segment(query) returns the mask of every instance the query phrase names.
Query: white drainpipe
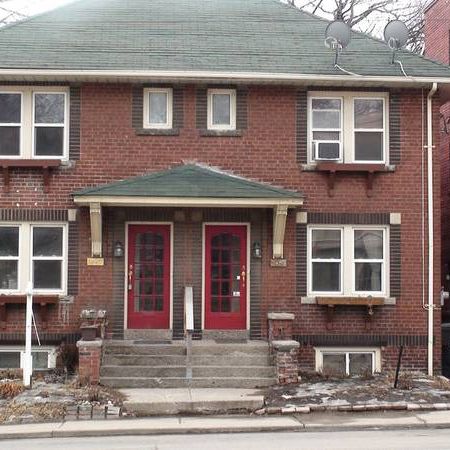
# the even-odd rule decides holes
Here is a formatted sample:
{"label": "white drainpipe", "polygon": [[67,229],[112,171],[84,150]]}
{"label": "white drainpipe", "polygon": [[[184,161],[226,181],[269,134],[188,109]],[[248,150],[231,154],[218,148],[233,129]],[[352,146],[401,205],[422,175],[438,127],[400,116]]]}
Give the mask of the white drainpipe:
{"label": "white drainpipe", "polygon": [[428,303],[427,307],[428,311],[428,375],[433,377],[433,342],[434,338],[433,321],[434,305],[433,294],[434,288],[433,284],[434,278],[434,233],[433,200],[433,137],[432,114],[432,98],[437,90],[437,83],[433,83],[432,87],[427,98],[427,179],[428,201]]}

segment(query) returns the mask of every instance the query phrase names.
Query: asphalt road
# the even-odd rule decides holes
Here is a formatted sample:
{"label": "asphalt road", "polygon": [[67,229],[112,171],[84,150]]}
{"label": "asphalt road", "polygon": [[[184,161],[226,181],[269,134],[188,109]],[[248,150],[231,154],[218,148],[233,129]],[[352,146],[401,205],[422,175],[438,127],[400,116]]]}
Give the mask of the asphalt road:
{"label": "asphalt road", "polygon": [[450,430],[431,430],[371,431],[304,433],[264,433],[188,435],[102,437],[96,438],[65,438],[18,440],[8,440],[0,441],[0,450],[135,450],[232,450],[282,450],[315,449],[370,450],[374,449],[393,450],[402,449],[413,450],[418,449],[423,450],[450,449]]}

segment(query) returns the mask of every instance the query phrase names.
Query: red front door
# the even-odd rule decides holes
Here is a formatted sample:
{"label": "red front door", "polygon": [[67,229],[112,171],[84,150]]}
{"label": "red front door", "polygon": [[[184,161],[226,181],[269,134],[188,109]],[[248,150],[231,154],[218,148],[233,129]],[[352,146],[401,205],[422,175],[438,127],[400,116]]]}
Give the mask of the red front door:
{"label": "red front door", "polygon": [[128,329],[144,329],[148,328],[159,329],[168,329],[170,320],[170,225],[130,225],[128,229],[128,275],[127,279],[128,299]]}
{"label": "red front door", "polygon": [[205,233],[205,329],[246,329],[247,312],[247,227],[240,225],[220,225],[218,226],[206,226]]}

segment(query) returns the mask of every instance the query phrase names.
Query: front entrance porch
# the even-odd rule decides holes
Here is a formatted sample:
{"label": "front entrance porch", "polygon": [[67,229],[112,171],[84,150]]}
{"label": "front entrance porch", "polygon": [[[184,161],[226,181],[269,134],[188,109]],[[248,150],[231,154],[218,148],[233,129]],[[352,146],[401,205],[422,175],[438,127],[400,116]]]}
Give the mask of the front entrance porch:
{"label": "front entrance porch", "polygon": [[[302,204],[301,196],[297,193],[248,180],[201,166],[187,165],[159,173],[85,190],[75,194],[74,201],[81,206],[89,206],[93,260],[111,263],[113,280],[113,310],[109,313],[112,336],[118,338],[157,340],[180,339],[184,337],[187,292],[192,293],[192,310],[194,325],[194,340],[206,335],[210,338],[258,339],[261,335],[261,297],[263,264],[283,265],[283,247],[285,226],[288,209]],[[105,247],[105,235],[107,229],[108,245],[125,249],[115,254]]]}

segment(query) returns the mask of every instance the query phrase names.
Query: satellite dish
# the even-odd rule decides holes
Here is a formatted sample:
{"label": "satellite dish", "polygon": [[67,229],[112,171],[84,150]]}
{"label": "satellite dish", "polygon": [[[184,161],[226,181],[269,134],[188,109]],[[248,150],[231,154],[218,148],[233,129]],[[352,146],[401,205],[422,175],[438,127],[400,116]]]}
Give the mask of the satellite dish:
{"label": "satellite dish", "polygon": [[342,21],[334,21],[328,25],[325,34],[325,45],[329,48],[339,51],[347,47],[350,41],[351,37],[351,29],[348,24]]}
{"label": "satellite dish", "polygon": [[409,35],[409,31],[405,23],[399,20],[394,20],[389,22],[386,26],[384,30],[384,38],[387,44],[392,51],[396,51],[404,47],[408,41]]}

